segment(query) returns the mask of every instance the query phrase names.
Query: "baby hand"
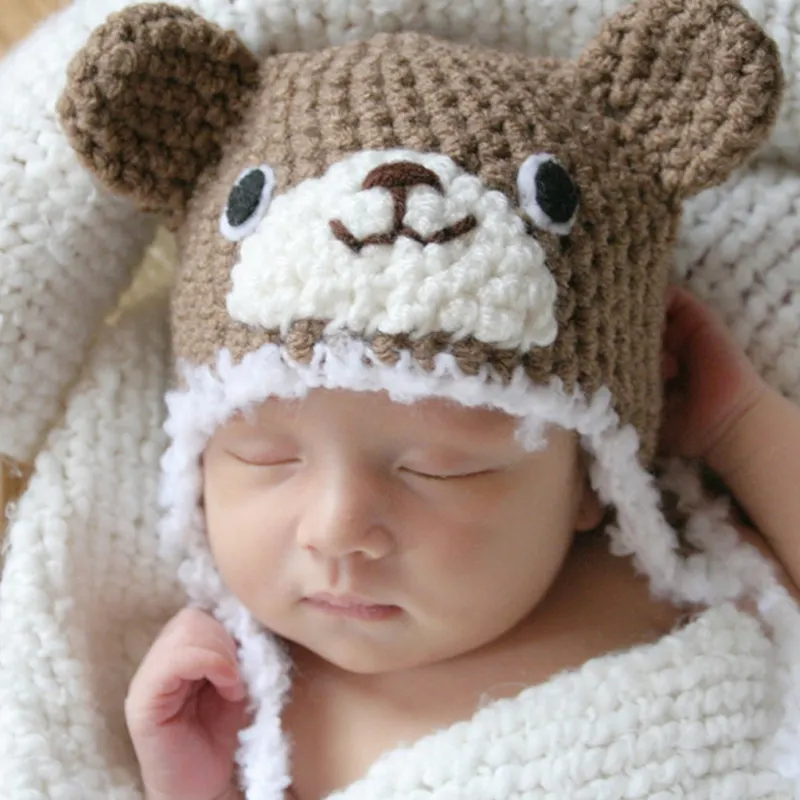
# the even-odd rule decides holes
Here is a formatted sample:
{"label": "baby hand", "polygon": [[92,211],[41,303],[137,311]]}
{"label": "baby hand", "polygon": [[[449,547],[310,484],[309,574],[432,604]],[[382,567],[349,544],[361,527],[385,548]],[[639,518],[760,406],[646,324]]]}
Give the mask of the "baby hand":
{"label": "baby hand", "polygon": [[662,448],[667,454],[704,460],[719,475],[725,475],[725,467],[716,457],[723,448],[719,447],[735,430],[742,418],[770,391],[724,324],[710,309],[684,289],[672,288],[669,296],[662,368],[665,381],[665,404],[661,434]]}
{"label": "baby hand", "polygon": [[167,624],[140,666],[130,686],[125,705],[126,720],[139,762],[148,800],[218,800],[237,796],[233,788],[235,752],[238,744],[238,732],[247,724],[246,691],[238,670],[235,644],[223,626],[211,616],[195,609],[183,609]]}

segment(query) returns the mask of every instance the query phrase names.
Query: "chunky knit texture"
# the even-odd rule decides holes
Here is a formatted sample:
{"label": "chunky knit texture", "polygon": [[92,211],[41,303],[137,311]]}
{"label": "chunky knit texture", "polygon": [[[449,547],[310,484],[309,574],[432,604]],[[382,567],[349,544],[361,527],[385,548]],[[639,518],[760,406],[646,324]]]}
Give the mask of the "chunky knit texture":
{"label": "chunky knit texture", "polygon": [[[184,601],[175,581],[175,564],[157,552],[152,532],[156,523],[158,460],[163,444],[161,399],[167,384],[165,302],[147,301],[101,338],[73,391],[65,420],[53,431],[37,462],[31,486],[14,512],[5,573],[0,586],[0,778],[7,800],[66,798],[73,800],[141,800],[135,760],[124,730],[122,709],[129,679],[160,626]],[[388,799],[432,798],[431,781],[444,789],[476,780],[470,767],[482,762],[499,769],[494,779],[502,789],[515,782],[545,781],[536,798],[620,798],[612,767],[641,764],[643,752],[663,752],[666,769],[678,769],[673,743],[690,739],[697,749],[683,756],[700,766],[696,786],[686,786],[686,797],[703,800],[728,779],[733,788],[721,796],[739,800],[788,800],[796,797],[776,773],[757,766],[768,758],[769,715],[776,709],[767,696],[777,688],[775,655],[759,624],[722,608],[655,647],[596,660],[573,675],[565,675],[512,701],[504,701],[410,749],[392,753],[372,768],[368,777],[341,794],[341,800],[374,800],[386,786]],[[525,770],[512,734],[533,705],[542,724],[574,744],[549,756],[533,730],[521,738],[540,757],[535,769]],[[598,720],[592,725],[574,700],[591,698]],[[644,799],[654,775],[642,765],[638,777]],[[506,800],[515,795],[457,795],[457,797]],[[640,751],[612,741],[618,732],[626,743],[642,742]],[[473,744],[486,736],[496,744],[491,751]],[[616,695],[602,690],[617,683],[630,691]],[[715,765],[738,764],[728,777]],[[587,772],[576,772],[572,765],[579,756]],[[456,775],[444,768],[458,763],[464,771]],[[697,724],[706,713],[708,726]],[[642,712],[653,708],[654,719]]]}
{"label": "chunky knit texture", "polygon": [[[453,353],[467,374],[487,366],[507,380],[520,365],[534,383],[560,377],[568,391],[609,389],[622,423],[637,427],[646,463],[654,450],[660,410],[660,345],[665,289],[682,199],[721,181],[763,142],[777,115],[783,82],[776,47],[734,2],[642,2],[614,18],[576,62],[532,58],[411,33],[378,35],[367,42],[265,59],[261,70],[239,40],[191,12],[158,4],[133,8],[108,19],[75,60],[59,108],[69,139],[81,158],[105,185],[179,225],[182,261],[172,309],[175,356],[195,366],[213,363],[223,347],[237,360],[269,341],[285,342],[292,356],[310,359],[313,345],[335,331],[375,339],[380,357],[395,361],[406,351],[430,364],[439,352]],[[219,236],[219,215],[244,168],[268,164],[273,198],[264,200],[264,222],[243,241]],[[558,223],[547,214],[562,202],[570,206]]]}
{"label": "chunky knit texture", "polygon": [[793,800],[792,784],[776,775],[761,744],[775,724],[767,708],[772,694],[770,644],[755,621],[728,605],[705,614],[685,628],[654,644],[590,661],[577,671],[562,674],[513,698],[488,703],[471,718],[382,757],[358,782],[330,796],[328,800],[421,800],[436,797],[463,800],[525,800],[529,798],[582,800],[704,798]]}
{"label": "chunky knit texture", "polygon": [[[80,170],[56,119],[55,106],[66,80],[66,66],[94,28],[111,12],[130,4],[122,0],[79,0],[55,16],[3,60],[0,70],[4,86],[4,111],[0,121],[0,277],[4,289],[0,293],[0,451],[19,460],[29,460],[62,410],[65,392],[76,378],[94,331],[129,279],[153,233],[152,220],[131,210],[130,203],[109,197]],[[626,5],[628,0],[553,4],[535,0],[485,0],[470,5],[431,3],[426,0],[394,0],[388,4],[365,0],[345,3],[323,0],[311,14],[304,5],[275,0],[180,0],[175,4],[195,9],[238,34],[255,54],[317,49],[324,45],[363,39],[379,31],[420,30],[458,40],[473,40],[542,56],[575,57],[598,30],[602,20]],[[800,58],[796,0],[744,0],[743,5],[777,42],[788,73],[788,93],[767,154],[800,164],[797,130],[800,126]],[[760,304],[753,313],[754,323],[744,322],[736,299],[729,321],[773,329]]]}
{"label": "chunky knit texture", "polygon": [[[62,85],[65,63],[114,3],[82,3],[55,18],[0,66],[4,86],[9,75],[19,89],[8,94],[11,109],[1,117],[5,191],[0,193],[1,279],[10,281],[11,292],[0,292],[4,324],[0,332],[2,439],[2,451],[25,458],[50,427],[80,364],[83,375],[66,397],[66,414],[51,431],[38,459],[29,491],[15,511],[0,599],[0,782],[9,800],[56,798],[140,798],[134,760],[123,731],[121,710],[128,679],[162,620],[183,601],[173,581],[175,565],[154,551],[156,459],[163,444],[161,395],[166,386],[165,306],[142,309],[115,331],[98,323],[151,235],[150,223],[94,188],[75,164],[49,110]],[[678,249],[678,274],[722,311],[763,372],[788,395],[800,400],[798,325],[796,206],[800,183],[794,168],[798,135],[794,56],[795,3],[746,3],[779,42],[789,74],[789,96],[771,144],[751,168],[689,203]],[[329,5],[321,16],[303,15],[285,3],[203,3],[203,12],[236,29],[255,51],[312,47],[402,25],[464,39],[472,36],[539,53],[575,55],[617,3],[548,6],[533,0],[525,5],[446,6],[398,2],[379,19],[372,4]],[[745,638],[743,664],[763,658],[768,672],[764,640],[751,629]],[[713,622],[727,642],[738,624],[730,617],[714,615]],[[638,674],[633,660],[615,662],[622,674]],[[390,773],[402,781],[403,765],[389,759]],[[753,748],[767,748],[753,726]],[[709,797],[701,783],[688,797]],[[730,797],[748,797],[735,782]],[[90,331],[99,339],[87,357]],[[409,782],[419,774],[408,760]],[[703,707],[700,695],[685,700]],[[777,152],[791,163],[778,163]]]}
{"label": "chunky knit texture", "polygon": [[[194,13],[163,4],[137,6],[108,18],[74,60],[58,110],[78,156],[105,186],[164,216],[177,230],[181,258],[172,303],[173,346],[180,363],[178,387],[168,397],[170,444],[164,459],[162,542],[185,556],[180,575],[191,599],[219,617],[238,643],[241,668],[253,706],[253,721],[240,735],[239,775],[248,800],[278,800],[291,782],[290,745],[279,722],[291,671],[279,642],[226,589],[211,558],[201,506],[203,449],[210,435],[234,413],[271,397],[297,398],[316,387],[385,392],[398,403],[436,396],[504,410],[517,417],[524,446],[537,447],[547,423],[576,431],[592,459],[591,480],[602,501],[616,510],[611,547],[649,576],[654,593],[688,603],[712,605],[752,596],[774,633],[785,708],[760,735],[784,757],[800,740],[791,710],[798,702],[800,679],[787,667],[792,661],[800,614],[758,553],[738,544],[722,513],[692,507],[686,534],[700,552],[685,559],[661,510],[659,489],[646,470],[655,448],[660,408],[660,340],[673,246],[683,200],[726,179],[766,138],[776,118],[783,82],[776,46],[732,0],[642,0],[609,20],[576,60],[539,59],[414,33],[382,34],[354,44],[266,58],[258,70],[240,40]],[[766,764],[790,784],[795,767]]]}

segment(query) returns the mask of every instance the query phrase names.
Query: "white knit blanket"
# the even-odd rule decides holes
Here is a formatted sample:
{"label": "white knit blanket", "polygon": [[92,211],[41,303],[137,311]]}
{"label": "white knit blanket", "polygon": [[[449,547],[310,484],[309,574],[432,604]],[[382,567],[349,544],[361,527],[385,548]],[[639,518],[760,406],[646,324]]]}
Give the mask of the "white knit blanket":
{"label": "white knit blanket", "polygon": [[[159,558],[155,534],[158,460],[165,441],[161,428],[169,356],[164,298],[150,298],[113,326],[104,321],[153,236],[153,222],[131,211],[126,203],[99,193],[79,167],[58,128],[53,106],[63,84],[66,63],[96,25],[123,0],[82,0],[54,17],[0,64],[3,105],[0,115],[0,452],[25,462],[36,456],[33,479],[13,514],[0,593],[0,796],[5,800],[101,800],[141,798],[135,762],[125,731],[122,708],[128,680],[161,624],[183,601],[174,579],[176,565]],[[787,100],[774,138],[757,161],[723,187],[700,196],[688,206],[678,254],[677,274],[722,312],[765,375],[790,397],[800,400],[800,96],[800,0],[745,0],[744,5],[772,34],[782,50],[788,81]],[[182,3],[235,30],[258,52],[315,47],[403,27],[553,55],[572,56],[626,0],[463,0],[194,0]],[[353,793],[346,800],[378,796]]]}
{"label": "white knit blanket", "polygon": [[793,800],[793,783],[776,773],[767,743],[776,718],[766,710],[774,700],[775,672],[770,642],[753,618],[729,604],[709,611],[684,628],[655,643],[589,661],[579,670],[562,673],[513,697],[487,703],[473,717],[382,756],[361,780],[330,796],[327,800],[654,800],[767,800]]}

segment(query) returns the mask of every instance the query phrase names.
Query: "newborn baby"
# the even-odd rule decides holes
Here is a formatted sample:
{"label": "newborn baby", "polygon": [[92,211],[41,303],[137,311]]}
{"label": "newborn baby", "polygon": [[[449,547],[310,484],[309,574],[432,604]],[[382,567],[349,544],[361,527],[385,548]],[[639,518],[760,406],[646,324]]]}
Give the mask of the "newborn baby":
{"label": "newborn baby", "polygon": [[[764,386],[720,327],[688,295],[675,294],[664,348],[672,251],[684,199],[724,180],[768,137],[783,84],[776,47],[732,0],[644,0],[621,11],[575,61],[538,59],[413,33],[388,34],[315,52],[255,58],[239,39],[189,11],[155,3],[126,9],[97,30],[74,63],[58,110],[71,143],[99,181],[164,219],[176,231],[181,257],[171,305],[177,380],[167,399],[170,446],[164,458],[162,543],[185,558],[180,576],[191,602],[153,646],[131,685],[126,714],[148,800],[215,800],[228,797],[363,800],[668,797],[792,798],[798,688],[791,662],[798,612],[789,592],[800,575],[793,530],[800,516],[788,478],[799,459],[797,412]],[[691,472],[656,463],[662,424],[667,452],[706,460],[729,486],[760,532],[744,545],[722,506],[707,502]],[[673,528],[662,509],[662,496],[674,499]]]}

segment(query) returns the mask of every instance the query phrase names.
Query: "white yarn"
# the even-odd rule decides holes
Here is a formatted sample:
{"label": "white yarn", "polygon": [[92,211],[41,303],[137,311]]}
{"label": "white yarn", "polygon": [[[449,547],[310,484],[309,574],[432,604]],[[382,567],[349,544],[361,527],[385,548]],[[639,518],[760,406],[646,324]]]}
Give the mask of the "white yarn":
{"label": "white yarn", "polygon": [[165,439],[161,426],[167,377],[165,307],[163,299],[107,332],[88,357],[62,422],[53,430],[36,462],[29,488],[19,502],[8,532],[9,546],[0,587],[0,796],[5,800],[55,799],[60,800],[136,800],[140,797],[137,770],[123,719],[123,702],[129,680],[166,617],[186,602],[175,578],[178,564],[159,557],[155,535],[159,462]]}
{"label": "white yarn", "polygon": [[589,661],[578,670],[562,673],[511,698],[492,701],[470,718],[382,756],[359,781],[329,796],[328,800],[483,800],[618,800],[628,798],[671,800],[680,797],[696,800],[792,800],[795,796],[790,783],[770,769],[758,744],[769,732],[772,721],[764,711],[763,697],[769,694],[774,667],[770,659],[770,644],[755,621],[729,605],[707,612],[682,629],[655,643]]}
{"label": "white yarn", "polygon": [[[99,194],[77,166],[56,122],[53,107],[63,85],[67,61],[108,13],[131,3],[120,0],[80,0],[50,20],[0,64],[4,106],[0,119],[0,452],[27,461],[44,439],[29,490],[15,511],[0,593],[0,792],[5,800],[130,800],[141,798],[135,761],[124,731],[122,704],[129,678],[160,625],[182,601],[173,583],[173,565],[154,546],[157,456],[163,446],[161,393],[165,387],[167,363],[163,306],[139,313],[115,333],[99,324],[152,232],[147,222],[122,203]],[[779,43],[788,76],[787,97],[777,129],[762,158],[721,187],[687,203],[676,269],[695,291],[721,311],[762,372],[786,394],[800,401],[800,339],[797,291],[800,280],[799,149],[798,0],[745,0],[744,5]],[[315,47],[402,28],[498,44],[543,55],[574,56],[624,0],[519,0],[436,3],[424,0],[199,0],[187,4],[237,32],[255,52]],[[779,590],[762,593],[758,607],[779,640],[800,642],[788,600]],[[784,724],[785,739],[775,741],[785,774],[797,775],[797,733]],[[470,766],[465,751],[444,750],[441,762]],[[800,660],[781,648],[786,684]],[[786,720],[800,720],[800,704],[787,695]],[[717,796],[742,799],[735,777]],[[352,800],[373,800],[382,794],[353,788]],[[721,629],[707,639],[711,646],[731,635]],[[755,640],[742,658],[760,659]],[[382,762],[381,775],[390,774],[392,760]],[[760,785],[753,796],[769,797],[769,790]],[[547,800],[565,800],[554,789]],[[99,339],[89,352],[92,331]]]}
{"label": "white yarn", "polygon": [[739,172],[720,187],[706,191],[686,205],[676,256],[676,277],[720,312],[739,342],[770,384],[800,403],[800,231],[800,178],[797,172],[780,162],[773,163],[762,158],[746,170]]}
{"label": "white yarn", "polygon": [[[198,503],[201,480],[200,458],[209,436],[237,411],[247,410],[271,396],[295,399],[315,388],[384,391],[396,402],[413,402],[430,396],[451,399],[465,406],[491,406],[520,418],[520,440],[539,447],[544,426],[552,424],[579,432],[583,448],[592,455],[591,481],[603,501],[617,510],[617,524],[609,529],[615,553],[634,556],[634,565],[649,577],[654,593],[680,603],[718,607],[728,600],[785,596],[787,600],[776,613],[773,632],[779,656],[790,671],[781,672],[781,700],[795,707],[800,697],[800,663],[795,634],[800,631],[800,612],[779,585],[771,567],[756,549],[739,541],[722,504],[704,504],[697,479],[673,467],[664,485],[677,491],[693,517],[687,534],[703,550],[685,559],[679,555],[677,537],[660,512],[661,492],[638,461],[639,440],[633,427],[621,428],[608,391],[601,389],[588,402],[579,391],[567,394],[557,378],[549,386],[533,385],[520,367],[507,386],[486,367],[475,376],[463,375],[452,355],[440,354],[429,372],[404,352],[396,365],[382,364],[363,342],[343,336],[315,346],[310,364],[293,363],[280,345],[268,344],[234,363],[228,351],[222,351],[214,368],[184,366],[182,370],[187,388],[169,393],[167,429],[172,439],[163,461],[164,478],[162,500],[167,510],[160,533],[170,553],[188,554],[181,572],[189,597],[217,614],[241,643],[239,658],[256,712],[254,723],[245,733],[239,754],[247,800],[279,800],[291,781],[286,746],[281,738],[279,713],[288,689],[286,658],[268,633],[259,629],[245,609],[227,592],[213,564]],[[800,749],[798,719],[787,717],[756,736],[765,743],[778,736],[776,760],[787,779],[800,777],[784,755]],[[470,766],[470,782],[477,781],[465,796],[502,797],[489,787],[497,778],[479,778]],[[713,737],[698,740],[719,765],[725,763],[724,747]],[[649,796],[657,761],[641,764],[643,796]],[[688,781],[694,772],[690,764],[675,765],[675,780]],[[617,783],[632,765],[624,760],[609,770]],[[723,767],[720,780],[733,780],[738,769]],[[571,789],[593,786],[595,775]],[[575,768],[591,771],[592,758]],[[735,726],[736,712],[723,723]],[[740,800],[758,797],[747,790]],[[780,784],[774,764],[771,779]],[[563,768],[576,751],[568,750]],[[550,720],[537,718],[545,729]],[[591,734],[590,725],[580,735]]]}
{"label": "white yarn", "polygon": [[[111,306],[153,232],[149,222],[123,202],[99,193],[77,164],[56,120],[55,103],[64,85],[67,62],[108,14],[133,3],[129,0],[79,0],[47,22],[0,64],[4,108],[0,120],[0,452],[20,460],[29,460],[58,415],[68,386],[75,379],[92,335]],[[174,0],[235,31],[257,53],[310,49],[366,37],[380,31],[421,30],[456,39],[468,39],[543,55],[574,57],[598,30],[602,20],[627,4],[628,0],[583,0],[577,3],[546,0],[476,0],[471,3],[412,0]],[[800,47],[800,0],[746,0],[742,3],[780,45],[788,81],[786,100],[771,144],[765,151],[800,165]]]}
{"label": "white yarn", "polygon": [[[447,156],[404,149],[360,151],[335,163],[319,178],[306,180],[273,199],[269,212],[239,248],[239,260],[232,269],[227,309],[232,318],[245,324],[287,331],[293,319],[307,317],[329,319],[328,332],[344,329],[369,335],[408,333],[417,338],[441,330],[459,339],[471,336],[498,347],[527,349],[552,344],[558,332],[554,313],[558,290],[541,245],[529,235],[515,208],[501,192],[488,190],[480,178],[467,172]],[[441,193],[426,185],[410,189],[403,223],[422,237],[429,237],[473,216],[477,224],[475,229],[446,243],[427,247],[402,234],[391,247],[366,247],[357,253],[332,233],[331,214],[358,240],[394,231],[394,205],[387,189],[361,189],[365,179],[374,168],[399,161],[421,164],[440,179]]]}
{"label": "white yarn", "polygon": [[252,697],[263,699],[258,704],[254,723],[240,733],[240,746],[236,756],[240,781],[243,786],[255,788],[247,795],[252,798],[269,797],[282,800],[285,789],[291,785],[289,744],[282,732],[280,722],[282,709],[290,688],[290,661],[274,637],[262,635],[259,626],[239,603],[230,598],[215,609],[216,615],[240,644],[238,651],[242,675]]}

